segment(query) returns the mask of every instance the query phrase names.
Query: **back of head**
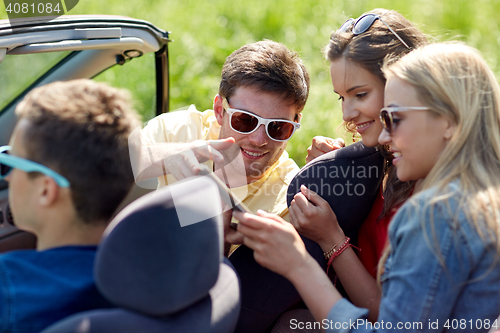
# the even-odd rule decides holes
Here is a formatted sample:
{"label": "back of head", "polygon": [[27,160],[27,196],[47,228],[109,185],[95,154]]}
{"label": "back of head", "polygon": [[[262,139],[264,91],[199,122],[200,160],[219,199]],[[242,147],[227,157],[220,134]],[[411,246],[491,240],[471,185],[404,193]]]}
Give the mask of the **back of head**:
{"label": "back of head", "polygon": [[355,62],[362,66],[385,83],[385,78],[381,70],[385,59],[388,57],[396,59],[408,53],[413,49],[427,43],[427,39],[425,35],[401,14],[395,11],[384,9],[375,9],[364,14],[374,14],[379,16],[409,47],[408,49],[391,31],[384,23],[379,20],[375,20],[368,30],[358,35],[353,34],[352,28],[344,32],[339,31],[339,30],[332,32],[329,43],[325,49],[325,54],[329,61],[333,61],[342,58]]}
{"label": "back of head", "polygon": [[228,99],[231,97],[237,87],[244,86],[251,86],[263,92],[271,93],[283,96],[284,99],[296,106],[299,111],[303,109],[308,98],[310,81],[307,70],[299,57],[297,53],[290,51],[285,45],[268,40],[258,42],[246,45],[235,51],[227,58],[222,70],[220,87],[219,88],[219,95]]}
{"label": "back of head", "polygon": [[456,179],[461,181],[463,200],[475,223],[479,216],[486,216],[486,220],[494,226],[491,230],[496,230],[500,208],[500,179],[498,175],[500,168],[500,89],[493,73],[477,50],[471,47],[457,43],[430,44],[414,51],[386,69],[385,72],[389,77],[394,76],[403,80],[415,87],[420,101],[430,108],[430,112],[438,116],[448,117],[456,127],[455,131],[443,152],[424,182],[423,189],[437,186],[442,189],[450,182]]}
{"label": "back of head", "polygon": [[17,107],[16,114],[20,117],[28,120],[30,128],[22,139],[29,159],[48,166],[69,180],[72,200],[78,217],[86,223],[107,223],[117,207],[129,191],[134,181],[128,150],[128,136],[134,128],[140,125],[136,113],[131,109],[128,94],[124,91],[89,80],[76,80],[65,82],[56,82],[32,90]]}

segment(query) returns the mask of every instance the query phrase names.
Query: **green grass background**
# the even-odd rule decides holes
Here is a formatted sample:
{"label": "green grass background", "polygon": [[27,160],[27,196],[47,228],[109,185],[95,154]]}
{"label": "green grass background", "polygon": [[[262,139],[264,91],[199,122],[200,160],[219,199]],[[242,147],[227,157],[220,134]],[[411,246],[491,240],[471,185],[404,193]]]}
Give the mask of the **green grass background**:
{"label": "green grass background", "polygon": [[[475,1],[457,0],[414,0],[410,1],[390,0],[252,0],[151,0],[131,1],[105,0],[80,0],[79,4],[68,14],[97,14],[122,15],[147,20],[161,28],[170,31],[173,42],[169,45],[171,94],[170,106],[172,110],[193,104],[200,110],[211,108],[214,97],[218,89],[221,68],[225,59],[230,53],[244,44],[264,39],[271,39],[283,43],[300,54],[310,72],[311,80],[311,90],[309,99],[303,113],[302,127],[289,142],[287,150],[300,166],[305,163],[306,150],[315,135],[344,136],[346,140],[352,141],[340,128],[341,118],[341,109],[329,81],[328,64],[324,59],[321,50],[328,40],[330,32],[336,29],[349,17],[357,17],[366,11],[379,7],[397,10],[437,40],[461,40],[479,49],[495,72],[499,73],[500,37],[499,23],[500,0],[479,0]],[[137,102],[137,108],[146,119],[152,116],[154,105],[153,91],[154,87],[152,56],[129,63],[133,70],[124,76],[119,74],[119,67],[106,72],[99,79],[131,90]],[[0,16],[6,18],[5,8],[0,5]]]}

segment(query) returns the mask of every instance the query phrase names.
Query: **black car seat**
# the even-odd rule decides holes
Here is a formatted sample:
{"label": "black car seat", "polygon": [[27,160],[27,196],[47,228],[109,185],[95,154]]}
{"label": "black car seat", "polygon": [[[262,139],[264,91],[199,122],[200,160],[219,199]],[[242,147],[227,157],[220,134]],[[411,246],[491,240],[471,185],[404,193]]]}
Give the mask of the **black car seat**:
{"label": "black car seat", "polygon": [[118,308],[102,309],[78,313],[48,327],[42,333],[84,333],[191,332],[212,332],[217,333],[234,332],[240,309],[240,288],[238,278],[230,263],[222,257],[223,231],[220,212],[221,206],[218,189],[214,182],[207,177],[196,177],[172,185],[141,197],[123,209],[113,220],[106,230],[96,256],[95,273],[96,285],[103,295]]}
{"label": "black car seat", "polygon": [[340,226],[346,235],[351,238],[352,243],[356,244],[358,230],[369,214],[376,198],[380,191],[380,187],[384,173],[384,158],[377,147],[368,147],[359,141],[344,148],[327,153],[313,160],[301,169],[291,182],[287,192],[287,203],[290,204],[296,193],[300,192],[300,186],[304,185],[317,193],[328,202],[335,213]]}

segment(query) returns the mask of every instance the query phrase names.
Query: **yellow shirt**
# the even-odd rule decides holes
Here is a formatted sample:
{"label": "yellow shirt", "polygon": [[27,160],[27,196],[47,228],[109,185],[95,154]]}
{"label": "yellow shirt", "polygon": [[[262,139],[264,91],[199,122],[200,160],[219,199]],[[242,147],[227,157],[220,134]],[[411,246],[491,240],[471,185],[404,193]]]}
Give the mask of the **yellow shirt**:
{"label": "yellow shirt", "polygon": [[[144,144],[149,145],[164,142],[174,143],[191,142],[197,140],[217,140],[219,136],[220,126],[217,122],[213,109],[202,112],[197,111],[193,104],[187,110],[170,112],[156,117],[149,121],[142,131],[142,139]],[[250,184],[232,189],[233,193],[254,213],[259,209],[276,214],[288,221],[288,210],[286,202],[286,193],[291,180],[300,169],[293,160],[289,158],[288,154],[285,150],[277,162],[258,180]],[[159,177],[159,186],[164,186],[177,180],[171,175]],[[212,160],[205,162],[209,168],[213,168]]]}

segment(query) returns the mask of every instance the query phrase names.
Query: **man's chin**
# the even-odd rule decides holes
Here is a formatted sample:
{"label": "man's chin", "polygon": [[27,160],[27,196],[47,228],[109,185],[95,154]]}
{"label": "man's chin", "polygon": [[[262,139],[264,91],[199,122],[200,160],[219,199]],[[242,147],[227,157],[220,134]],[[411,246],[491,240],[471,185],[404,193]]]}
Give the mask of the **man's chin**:
{"label": "man's chin", "polygon": [[258,179],[262,178],[268,169],[269,167],[264,163],[252,161],[249,163],[245,163],[245,165],[247,177],[252,179],[252,181],[258,180]]}

